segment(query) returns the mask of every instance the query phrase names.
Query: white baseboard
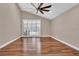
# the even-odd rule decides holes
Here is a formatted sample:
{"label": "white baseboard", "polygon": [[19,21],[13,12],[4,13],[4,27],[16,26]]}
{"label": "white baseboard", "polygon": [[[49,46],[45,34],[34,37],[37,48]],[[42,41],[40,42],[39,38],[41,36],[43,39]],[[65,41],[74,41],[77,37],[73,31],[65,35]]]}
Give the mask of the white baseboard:
{"label": "white baseboard", "polygon": [[[79,48],[66,42],[54,37],[47,35],[44,35],[40,36],[37,37],[49,37],[53,38],[58,41],[67,45],[73,48],[74,49],[79,51]],[[0,46],[0,49],[8,45],[13,42],[22,37],[29,37],[27,36],[20,36],[16,38],[15,39],[8,42]]]}
{"label": "white baseboard", "polygon": [[66,42],[54,37],[50,36],[52,38],[53,38],[58,41],[62,43],[67,45],[68,46],[69,46],[74,49],[78,51],[79,51],[79,48]]}
{"label": "white baseboard", "polygon": [[[22,36],[24,35],[20,36],[8,42],[7,42],[4,44],[0,46],[0,49],[10,44],[18,39],[22,37],[32,37],[30,36]],[[35,36],[38,37],[50,37],[48,35],[44,35],[42,36]]]}
{"label": "white baseboard", "polygon": [[22,37],[20,36],[16,38],[8,42],[7,42],[4,44],[0,46],[0,49],[10,44],[20,38]]}
{"label": "white baseboard", "polygon": [[41,37],[51,37],[48,35],[40,35],[42,36],[38,36]]}
{"label": "white baseboard", "polygon": [[21,37],[51,37],[49,35],[45,35],[33,36],[22,35]]}

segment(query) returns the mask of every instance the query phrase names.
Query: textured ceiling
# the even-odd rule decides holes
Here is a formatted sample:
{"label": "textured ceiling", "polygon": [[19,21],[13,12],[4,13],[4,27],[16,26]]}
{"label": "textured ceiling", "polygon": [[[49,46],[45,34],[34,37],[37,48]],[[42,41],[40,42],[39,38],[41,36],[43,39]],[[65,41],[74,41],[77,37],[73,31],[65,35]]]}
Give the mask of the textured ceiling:
{"label": "textured ceiling", "polygon": [[[24,11],[34,14],[40,16],[51,20],[52,19],[56,17],[57,16],[58,16],[67,11],[78,4],[74,3],[45,3],[43,6],[51,4],[52,6],[53,7],[49,8],[50,12],[46,12],[43,14],[42,14],[39,12],[36,14],[37,10],[36,12],[35,6],[34,8],[30,3],[20,3],[18,4],[21,10]],[[34,4],[37,8],[39,5],[38,3],[34,3]]]}

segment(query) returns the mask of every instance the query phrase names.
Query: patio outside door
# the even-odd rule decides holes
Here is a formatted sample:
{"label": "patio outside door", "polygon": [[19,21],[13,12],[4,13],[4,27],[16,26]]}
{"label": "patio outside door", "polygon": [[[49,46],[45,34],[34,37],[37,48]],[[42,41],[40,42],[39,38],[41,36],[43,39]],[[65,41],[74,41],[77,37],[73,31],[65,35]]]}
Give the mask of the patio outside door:
{"label": "patio outside door", "polygon": [[24,28],[23,35],[30,36],[40,36],[41,28],[41,21],[39,20],[23,20],[23,24]]}

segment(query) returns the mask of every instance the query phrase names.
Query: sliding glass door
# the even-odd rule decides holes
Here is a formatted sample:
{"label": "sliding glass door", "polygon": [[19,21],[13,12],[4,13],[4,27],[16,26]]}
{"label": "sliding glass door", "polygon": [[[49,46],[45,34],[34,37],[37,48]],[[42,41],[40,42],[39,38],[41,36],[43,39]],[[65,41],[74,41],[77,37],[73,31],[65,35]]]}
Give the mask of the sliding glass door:
{"label": "sliding glass door", "polygon": [[41,27],[41,21],[39,20],[23,20],[23,35],[30,36],[39,36],[40,35]]}

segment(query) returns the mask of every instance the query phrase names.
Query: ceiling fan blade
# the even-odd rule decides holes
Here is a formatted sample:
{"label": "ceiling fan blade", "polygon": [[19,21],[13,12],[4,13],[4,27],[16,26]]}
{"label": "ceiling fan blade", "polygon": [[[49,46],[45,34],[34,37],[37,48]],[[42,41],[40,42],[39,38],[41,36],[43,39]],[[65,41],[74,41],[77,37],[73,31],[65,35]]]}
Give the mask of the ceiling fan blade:
{"label": "ceiling fan blade", "polygon": [[41,10],[39,11],[43,14],[45,13]]}
{"label": "ceiling fan blade", "polygon": [[48,12],[51,10],[42,10]]}
{"label": "ceiling fan blade", "polygon": [[40,9],[44,9],[52,7],[52,5],[48,5],[48,6],[43,7]]}
{"label": "ceiling fan blade", "polygon": [[44,3],[40,3],[39,8],[38,6],[38,10],[43,4]]}

